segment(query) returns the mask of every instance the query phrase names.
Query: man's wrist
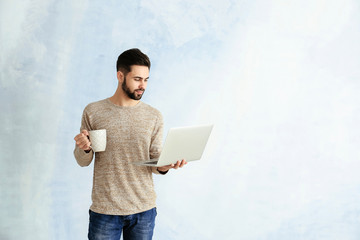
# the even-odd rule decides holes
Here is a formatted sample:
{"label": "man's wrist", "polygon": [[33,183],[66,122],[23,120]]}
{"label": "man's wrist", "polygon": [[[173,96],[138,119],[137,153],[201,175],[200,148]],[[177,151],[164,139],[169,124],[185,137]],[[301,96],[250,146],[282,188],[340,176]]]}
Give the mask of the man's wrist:
{"label": "man's wrist", "polygon": [[160,169],[158,168],[157,167],[157,171],[161,174],[165,175],[169,170],[165,171],[158,170]]}

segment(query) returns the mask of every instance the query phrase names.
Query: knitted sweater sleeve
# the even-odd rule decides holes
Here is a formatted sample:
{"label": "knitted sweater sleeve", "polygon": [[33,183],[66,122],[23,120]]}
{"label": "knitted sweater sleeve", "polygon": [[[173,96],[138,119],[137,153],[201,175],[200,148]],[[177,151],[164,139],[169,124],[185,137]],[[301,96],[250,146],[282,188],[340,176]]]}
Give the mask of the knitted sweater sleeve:
{"label": "knitted sweater sleeve", "polygon": [[[90,152],[86,153],[85,151],[81,149],[75,144],[74,155],[77,162],[82,167],[90,165],[90,164],[92,161],[94,153],[91,149]],[[86,109],[88,108],[85,108],[83,113],[82,118],[80,132],[83,130],[87,130],[88,131],[92,130],[90,124],[89,116],[88,115]]]}
{"label": "knitted sweater sleeve", "polygon": [[[150,150],[149,155],[150,153],[150,159],[159,158],[160,156],[161,151],[162,147],[163,127],[164,126],[163,119],[163,118],[160,112],[157,119],[157,122],[152,135],[151,142]],[[156,174],[161,174],[157,171],[157,167],[152,167],[152,172]]]}

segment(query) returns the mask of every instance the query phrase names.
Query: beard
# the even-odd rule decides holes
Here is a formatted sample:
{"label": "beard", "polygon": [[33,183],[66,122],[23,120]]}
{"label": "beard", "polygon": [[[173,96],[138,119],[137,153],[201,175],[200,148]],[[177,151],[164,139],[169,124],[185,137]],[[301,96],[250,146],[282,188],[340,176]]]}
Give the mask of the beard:
{"label": "beard", "polygon": [[[135,89],[135,90],[131,92],[131,91],[126,84],[126,77],[124,77],[124,80],[122,84],[122,88],[125,93],[126,93],[129,98],[135,100],[139,100],[141,99],[143,94],[145,91],[145,89]],[[141,94],[137,94],[136,91],[139,90],[143,91],[143,93]]]}

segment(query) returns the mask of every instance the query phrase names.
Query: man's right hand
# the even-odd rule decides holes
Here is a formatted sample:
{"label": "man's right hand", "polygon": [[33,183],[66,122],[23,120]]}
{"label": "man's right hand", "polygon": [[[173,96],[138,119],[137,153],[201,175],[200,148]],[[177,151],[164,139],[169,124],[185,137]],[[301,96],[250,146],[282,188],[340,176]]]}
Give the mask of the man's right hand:
{"label": "man's right hand", "polygon": [[83,131],[79,134],[75,136],[74,140],[76,141],[76,145],[81,149],[85,151],[89,151],[91,149],[90,144],[91,146],[91,143],[88,138],[89,134],[87,130],[81,130]]}

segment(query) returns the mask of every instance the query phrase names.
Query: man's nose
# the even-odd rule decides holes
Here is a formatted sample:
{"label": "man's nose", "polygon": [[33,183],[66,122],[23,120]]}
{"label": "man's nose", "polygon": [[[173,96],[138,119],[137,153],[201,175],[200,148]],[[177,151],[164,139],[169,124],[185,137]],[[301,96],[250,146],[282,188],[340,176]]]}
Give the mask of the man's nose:
{"label": "man's nose", "polygon": [[140,80],[139,87],[141,89],[145,89],[146,85],[146,83],[143,79],[141,82]]}

